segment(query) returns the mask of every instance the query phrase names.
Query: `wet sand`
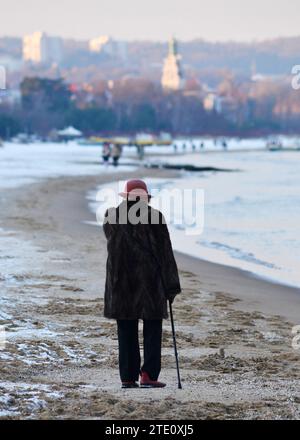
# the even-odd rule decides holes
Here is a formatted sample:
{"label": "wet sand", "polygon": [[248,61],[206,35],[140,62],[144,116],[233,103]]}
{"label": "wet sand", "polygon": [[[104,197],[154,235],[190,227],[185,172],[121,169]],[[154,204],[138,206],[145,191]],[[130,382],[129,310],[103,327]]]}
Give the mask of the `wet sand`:
{"label": "wet sand", "polygon": [[[0,418],[23,418],[46,419],[50,418],[111,419],[299,419],[300,413],[300,352],[292,348],[292,326],[300,323],[300,294],[299,290],[261,280],[245,272],[194,259],[180,254],[176,254],[183,290],[175,301],[174,306],[183,389],[177,390],[170,321],[164,321],[163,352],[161,380],[167,381],[167,388],[159,390],[121,390],[119,382],[116,326],[114,321],[103,319],[103,296],[106,256],[106,243],[101,229],[86,223],[95,219],[87,207],[86,192],[111,179],[126,178],[131,174],[109,175],[52,179],[14,190],[0,198],[2,237],[13,243],[23,243],[17,255],[13,246],[1,253],[2,263],[11,262],[9,276],[3,276],[1,271],[0,325],[5,326],[8,333],[8,341],[5,350],[0,351]],[[156,170],[140,170],[134,175],[163,176],[176,176],[175,172]],[[23,271],[16,270],[21,263]]]}

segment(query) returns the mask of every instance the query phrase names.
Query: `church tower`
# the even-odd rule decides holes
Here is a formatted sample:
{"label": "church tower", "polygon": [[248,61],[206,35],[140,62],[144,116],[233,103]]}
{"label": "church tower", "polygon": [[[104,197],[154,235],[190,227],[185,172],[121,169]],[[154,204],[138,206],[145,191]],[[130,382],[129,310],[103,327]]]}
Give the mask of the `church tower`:
{"label": "church tower", "polygon": [[169,91],[177,91],[183,89],[184,85],[184,81],[180,63],[181,57],[182,56],[178,55],[177,42],[173,37],[169,43],[169,52],[167,57],[164,62],[163,73],[161,83],[164,90]]}

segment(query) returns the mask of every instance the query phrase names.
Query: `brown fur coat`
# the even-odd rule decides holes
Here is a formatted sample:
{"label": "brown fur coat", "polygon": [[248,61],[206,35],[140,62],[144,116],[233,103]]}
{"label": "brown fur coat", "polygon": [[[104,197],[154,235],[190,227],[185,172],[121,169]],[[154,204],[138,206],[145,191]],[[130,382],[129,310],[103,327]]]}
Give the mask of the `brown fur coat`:
{"label": "brown fur coat", "polygon": [[[104,317],[118,319],[162,319],[168,317],[167,304],[167,299],[173,299],[181,290],[177,267],[173,253],[168,230],[163,215],[144,202],[129,202],[123,201],[118,207],[107,210],[103,227],[107,242],[108,256],[106,270],[105,299]],[[126,216],[131,208],[136,209],[138,205],[142,208],[138,211],[141,220],[136,224],[129,223],[123,224],[122,215]],[[152,224],[149,218],[155,218],[157,224]]]}

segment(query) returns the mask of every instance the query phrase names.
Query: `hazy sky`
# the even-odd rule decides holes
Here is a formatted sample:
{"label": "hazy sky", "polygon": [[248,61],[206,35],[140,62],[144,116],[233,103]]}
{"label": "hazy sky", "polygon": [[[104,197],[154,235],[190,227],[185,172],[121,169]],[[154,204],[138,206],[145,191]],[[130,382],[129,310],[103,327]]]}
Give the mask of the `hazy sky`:
{"label": "hazy sky", "polygon": [[300,35],[300,0],[106,0],[0,0],[0,35],[14,35],[18,36],[38,30],[44,30],[51,34],[81,39],[85,39],[103,34],[108,34],[116,38],[125,39],[141,39],[166,40],[173,34],[180,39],[204,38],[210,40],[248,40],[269,38],[280,36]]}

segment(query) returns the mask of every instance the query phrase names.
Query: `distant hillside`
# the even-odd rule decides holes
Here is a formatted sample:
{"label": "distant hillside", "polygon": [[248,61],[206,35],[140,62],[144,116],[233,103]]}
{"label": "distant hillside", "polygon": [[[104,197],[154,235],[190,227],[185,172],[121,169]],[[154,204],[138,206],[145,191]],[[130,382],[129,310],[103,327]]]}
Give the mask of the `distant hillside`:
{"label": "distant hillside", "polygon": [[[291,67],[295,64],[300,64],[300,37],[293,38],[283,38],[265,41],[257,43],[240,43],[236,42],[220,43],[214,43],[201,40],[197,40],[179,43],[179,49],[184,64],[196,70],[209,69],[228,69],[245,74],[249,74],[255,65],[257,72],[265,74],[283,74],[290,73]],[[129,52],[131,60],[137,65],[143,65],[151,63],[160,63],[167,53],[167,44],[163,44],[147,42],[135,42],[129,44]]]}
{"label": "distant hillside", "polygon": [[[229,69],[237,73],[249,75],[255,66],[257,72],[270,75],[288,74],[294,64],[300,64],[300,36],[291,38],[279,38],[265,41],[249,43],[230,42],[224,43],[214,43],[199,39],[187,42],[179,42],[179,49],[184,67],[188,70],[196,72],[225,69]],[[168,50],[168,44],[148,41],[134,41],[128,43],[128,60],[126,68],[143,75],[154,77],[159,73]],[[104,57],[98,59],[87,52],[87,42],[72,40],[64,40],[66,51],[66,68],[74,67],[83,68],[87,66],[109,63],[110,69],[115,60]],[[0,54],[10,54],[17,57],[21,57],[22,49],[22,42],[20,38],[0,38]],[[120,63],[116,59],[116,65],[120,68]]]}

